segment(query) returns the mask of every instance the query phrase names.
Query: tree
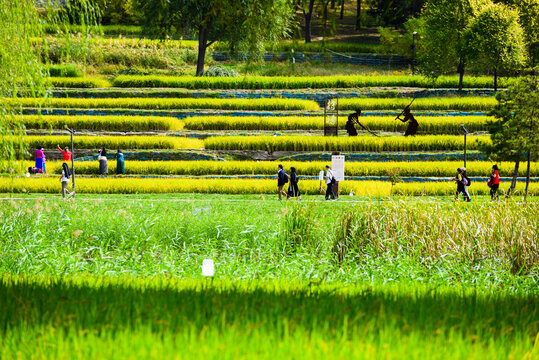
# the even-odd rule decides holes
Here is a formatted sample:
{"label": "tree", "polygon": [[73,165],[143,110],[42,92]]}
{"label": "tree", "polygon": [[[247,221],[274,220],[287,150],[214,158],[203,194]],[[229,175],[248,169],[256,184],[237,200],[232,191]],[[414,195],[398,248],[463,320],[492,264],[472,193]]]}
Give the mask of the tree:
{"label": "tree", "polygon": [[424,27],[421,31],[423,51],[418,55],[422,70],[425,75],[432,77],[436,77],[448,72],[456,68],[459,75],[459,91],[462,90],[463,79],[465,71],[468,54],[468,47],[466,42],[465,33],[467,28],[475,16],[486,2],[486,0],[429,0],[426,5],[422,18],[424,22]]}
{"label": "tree", "polygon": [[305,30],[305,34],[304,38],[306,43],[310,43],[312,42],[311,33],[312,17],[314,9],[315,0],[299,0],[298,3],[299,8],[301,9],[304,16]]}
{"label": "tree", "polygon": [[537,130],[539,111],[539,84],[536,76],[522,77],[506,92],[497,94],[498,104],[491,114],[497,119],[489,123],[492,145],[486,146],[484,150],[494,159],[500,161],[514,161],[515,165],[511,186],[507,193],[507,197],[514,193],[520,162],[527,158],[528,162],[526,188],[526,196],[529,182],[530,161],[537,158],[539,151],[539,134]]}
{"label": "tree", "polygon": [[497,91],[497,81],[500,70],[513,70],[523,66],[525,59],[525,49],[524,44],[523,31],[518,22],[519,18],[516,11],[503,4],[489,4],[483,8],[479,14],[473,19],[466,33],[469,52],[471,60],[475,61],[474,66],[479,68],[483,72],[486,70],[494,74],[494,90]]}
{"label": "tree", "polygon": [[288,0],[167,0],[137,0],[144,15],[143,26],[144,32],[148,35],[160,38],[166,38],[171,35],[183,36],[191,32],[196,33],[198,38],[198,54],[196,76],[203,75],[205,56],[208,48],[217,41],[227,42],[232,48],[241,45],[254,53],[260,53],[263,49],[263,43],[276,41],[287,34],[289,29],[289,21],[292,15],[292,2]]}
{"label": "tree", "polygon": [[524,34],[529,60],[529,66],[534,67],[539,60],[539,0],[515,0],[515,5],[519,11],[519,22],[524,30]]}
{"label": "tree", "polygon": [[356,17],[355,30],[360,30],[361,28],[361,0],[357,0],[356,13]]}
{"label": "tree", "polygon": [[22,96],[40,98],[45,98],[49,93],[48,73],[44,63],[48,61],[48,53],[40,46],[36,46],[36,42],[43,38],[45,23],[49,29],[58,30],[65,30],[73,20],[82,25],[80,29],[82,39],[87,34],[89,29],[88,24],[95,24],[97,7],[88,1],[80,0],[74,4],[68,3],[63,7],[55,6],[56,1],[17,0],[19,1],[0,1],[0,43],[0,99],[0,150],[2,154],[0,161],[1,168],[16,169],[16,161],[25,153],[24,144],[24,129],[20,115],[20,107],[17,100]]}
{"label": "tree", "polygon": [[[426,1],[424,0],[369,0],[370,13],[377,18],[381,25],[386,26],[395,26],[400,27],[410,18],[419,14],[421,11]],[[358,19],[360,14],[359,7],[362,0],[358,0]]]}

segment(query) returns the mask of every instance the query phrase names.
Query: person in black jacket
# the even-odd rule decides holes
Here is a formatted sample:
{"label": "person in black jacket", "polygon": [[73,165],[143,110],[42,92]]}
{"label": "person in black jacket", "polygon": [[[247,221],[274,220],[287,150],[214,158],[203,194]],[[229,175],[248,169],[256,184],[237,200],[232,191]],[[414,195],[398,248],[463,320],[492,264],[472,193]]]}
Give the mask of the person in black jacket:
{"label": "person in black jacket", "polygon": [[283,188],[286,182],[286,175],[281,164],[279,164],[278,167],[278,179],[277,177],[278,183],[278,192],[279,200],[282,200],[282,195],[285,195],[286,197],[285,191],[284,193]]}
{"label": "person in black jacket", "polygon": [[296,197],[296,195],[300,201],[301,199],[301,194],[298,185],[298,179],[295,167],[291,167],[290,170],[290,178],[288,191],[287,198],[288,199],[291,197]]}

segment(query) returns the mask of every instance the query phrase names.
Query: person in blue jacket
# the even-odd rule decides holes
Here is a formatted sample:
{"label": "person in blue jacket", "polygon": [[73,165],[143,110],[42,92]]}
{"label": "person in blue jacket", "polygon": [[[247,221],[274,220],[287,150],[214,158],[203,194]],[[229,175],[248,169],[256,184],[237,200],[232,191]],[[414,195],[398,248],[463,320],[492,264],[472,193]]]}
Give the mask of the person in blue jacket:
{"label": "person in blue jacket", "polygon": [[284,193],[283,188],[286,182],[288,182],[287,180],[287,176],[285,173],[281,164],[279,164],[278,167],[278,179],[277,177],[278,183],[278,192],[279,200],[282,200],[282,195],[286,196],[285,191]]}

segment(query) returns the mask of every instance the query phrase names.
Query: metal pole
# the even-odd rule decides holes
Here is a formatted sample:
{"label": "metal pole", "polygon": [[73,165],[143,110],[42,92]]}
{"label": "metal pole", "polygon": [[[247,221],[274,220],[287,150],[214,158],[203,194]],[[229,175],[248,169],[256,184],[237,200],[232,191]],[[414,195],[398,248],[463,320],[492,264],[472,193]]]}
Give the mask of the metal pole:
{"label": "metal pole", "polygon": [[464,166],[466,169],[467,153],[467,134],[470,132],[463,126],[465,125],[461,124],[460,125],[464,133]]}
{"label": "metal pole", "polygon": [[72,175],[73,193],[73,197],[75,197],[75,177],[74,158],[74,143],[73,139],[74,131],[75,130],[67,128],[67,125],[66,128],[70,133],[71,139],[71,143],[72,171]]}
{"label": "metal pole", "polygon": [[416,74],[415,73],[415,37],[417,33],[415,30],[413,33],[413,39],[411,49],[412,47],[412,75]]}

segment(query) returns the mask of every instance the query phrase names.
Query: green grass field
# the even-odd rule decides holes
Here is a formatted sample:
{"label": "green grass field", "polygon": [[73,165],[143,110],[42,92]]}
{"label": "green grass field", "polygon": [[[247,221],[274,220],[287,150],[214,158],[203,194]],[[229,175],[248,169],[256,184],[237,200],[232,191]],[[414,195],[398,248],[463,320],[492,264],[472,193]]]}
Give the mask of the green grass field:
{"label": "green grass field", "polygon": [[[4,200],[0,201],[0,293],[2,346],[0,352],[1,358],[190,358],[344,358],[398,358],[469,359],[502,358],[534,359],[538,355],[539,305],[536,300],[539,281],[537,201],[533,200],[525,206],[519,201],[491,203],[485,199],[469,204],[433,199],[410,200],[360,199],[360,203],[326,202],[281,203],[252,196],[194,195],[170,196],[111,196],[81,196],[73,203],[45,197]],[[206,257],[216,262],[216,279],[202,279],[200,265]]]}

